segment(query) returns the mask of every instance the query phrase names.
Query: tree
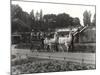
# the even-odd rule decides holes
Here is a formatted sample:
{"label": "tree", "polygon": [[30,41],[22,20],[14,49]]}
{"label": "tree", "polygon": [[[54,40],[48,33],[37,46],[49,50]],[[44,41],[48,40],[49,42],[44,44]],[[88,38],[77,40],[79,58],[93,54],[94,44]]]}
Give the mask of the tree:
{"label": "tree", "polygon": [[96,26],[96,15],[95,13],[92,21],[92,25],[95,26]]}
{"label": "tree", "polygon": [[34,15],[34,11],[33,9],[30,13],[30,17],[32,18],[33,21],[35,19]]}
{"label": "tree", "polygon": [[22,8],[18,5],[11,5],[11,16],[12,20],[14,18],[21,18],[22,12]]}
{"label": "tree", "polygon": [[23,11],[21,7],[18,5],[11,5],[11,17],[12,21],[11,19],[11,25],[12,33],[17,32],[21,32],[30,31],[30,27],[31,29],[30,24],[30,17],[28,13]]}
{"label": "tree", "polygon": [[78,17],[74,18],[70,16],[71,15],[64,13],[62,13],[57,15],[53,14],[48,14],[44,15],[43,20],[44,18],[45,25],[44,23],[45,26],[43,27],[55,29],[56,28],[63,28],[67,27],[65,28],[69,27],[73,27],[80,26],[80,21]]}
{"label": "tree", "polygon": [[35,21],[34,10],[31,10],[30,15],[29,21],[31,26],[31,31],[33,29],[35,24],[34,25]]}
{"label": "tree", "polygon": [[43,19],[43,13],[41,8],[40,13],[40,21],[44,20]]}
{"label": "tree", "polygon": [[89,11],[88,13],[87,9],[83,14],[83,18],[84,26],[91,25],[91,12]]}
{"label": "tree", "polygon": [[74,24],[72,23],[73,19],[72,16],[71,18],[69,14],[63,13],[62,14],[58,14],[56,19],[56,23],[57,27],[61,27],[62,28],[66,27],[71,26]]}
{"label": "tree", "polygon": [[43,27],[44,25],[45,29],[51,28],[55,28],[56,16],[55,14],[47,14],[43,16],[44,23]]}
{"label": "tree", "polygon": [[73,18],[73,26],[80,26],[81,24],[80,23],[80,19],[78,17],[74,17],[76,18]]}
{"label": "tree", "polygon": [[48,14],[44,15],[43,19],[46,21],[55,21],[56,19],[56,15],[54,14]]}

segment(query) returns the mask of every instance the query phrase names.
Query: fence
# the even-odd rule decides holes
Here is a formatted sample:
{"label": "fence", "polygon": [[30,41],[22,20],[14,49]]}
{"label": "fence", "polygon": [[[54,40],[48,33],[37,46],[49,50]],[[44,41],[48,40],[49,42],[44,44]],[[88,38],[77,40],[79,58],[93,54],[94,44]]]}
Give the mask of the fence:
{"label": "fence", "polygon": [[[95,64],[96,63],[95,59],[91,60],[91,59],[80,58],[76,58],[66,57],[63,56],[61,57],[49,55],[42,55],[36,54],[31,56],[31,55],[26,54],[25,56],[28,58],[28,57],[32,57],[44,59],[57,60],[64,61],[68,61],[77,62],[81,64],[86,64],[84,63],[89,64]],[[22,57],[22,55],[18,54],[19,59],[23,58]]]}

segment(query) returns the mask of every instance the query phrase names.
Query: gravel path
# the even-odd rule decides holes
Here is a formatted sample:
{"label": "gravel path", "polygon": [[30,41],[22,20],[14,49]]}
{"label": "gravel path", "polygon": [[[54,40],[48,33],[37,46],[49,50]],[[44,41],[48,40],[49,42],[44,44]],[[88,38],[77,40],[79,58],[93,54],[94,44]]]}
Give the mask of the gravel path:
{"label": "gravel path", "polygon": [[50,59],[61,60],[70,61],[83,63],[94,64],[95,64],[96,60],[95,62],[95,57],[96,57],[95,53],[75,53],[61,52],[53,52],[55,53],[51,52],[31,52],[30,50],[26,49],[14,49],[13,47],[11,55],[12,54],[18,54],[19,56],[23,56],[21,57],[28,55],[26,56],[32,57],[43,58]]}

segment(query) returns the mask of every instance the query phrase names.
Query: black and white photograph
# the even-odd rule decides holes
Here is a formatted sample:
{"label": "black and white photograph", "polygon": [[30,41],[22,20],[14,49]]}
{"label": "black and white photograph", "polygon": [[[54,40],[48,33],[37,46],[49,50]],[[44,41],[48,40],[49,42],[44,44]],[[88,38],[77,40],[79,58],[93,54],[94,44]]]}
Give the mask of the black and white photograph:
{"label": "black and white photograph", "polygon": [[11,9],[11,35],[11,75],[28,74],[41,73],[60,72],[74,71],[87,70],[95,70],[96,68],[96,7],[95,5],[91,5],[71,4],[67,3],[47,2],[35,1],[25,0],[11,0],[11,5],[10,3]]}

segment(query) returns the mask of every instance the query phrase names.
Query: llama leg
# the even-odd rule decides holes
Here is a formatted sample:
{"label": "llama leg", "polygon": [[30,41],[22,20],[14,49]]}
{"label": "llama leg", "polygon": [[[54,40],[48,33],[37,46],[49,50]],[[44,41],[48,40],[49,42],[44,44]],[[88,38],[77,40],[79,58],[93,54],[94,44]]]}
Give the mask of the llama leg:
{"label": "llama leg", "polygon": [[51,45],[49,45],[49,49],[51,52]]}
{"label": "llama leg", "polygon": [[66,50],[68,53],[69,48],[68,44],[66,42],[65,47],[66,45]]}
{"label": "llama leg", "polygon": [[69,49],[69,45],[67,48],[67,53]]}

